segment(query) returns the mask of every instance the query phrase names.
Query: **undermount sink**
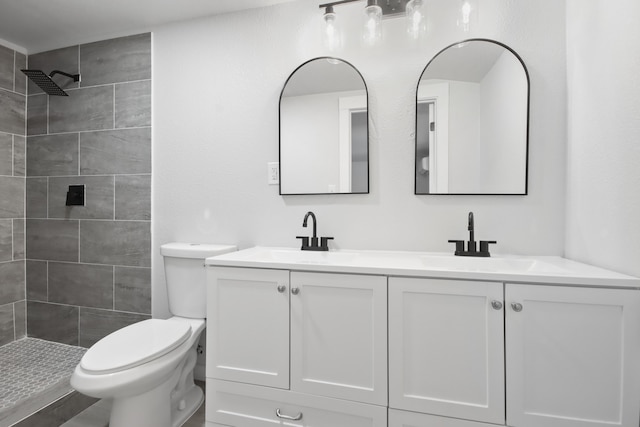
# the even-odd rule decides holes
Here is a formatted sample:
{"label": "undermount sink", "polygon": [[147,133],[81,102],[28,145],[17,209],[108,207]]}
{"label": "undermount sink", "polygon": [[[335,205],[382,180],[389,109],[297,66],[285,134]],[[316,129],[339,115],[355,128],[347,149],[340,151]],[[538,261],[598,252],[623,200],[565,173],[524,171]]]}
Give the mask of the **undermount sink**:
{"label": "undermount sink", "polygon": [[330,251],[302,251],[298,249],[278,248],[260,248],[248,258],[255,261],[264,262],[298,263],[311,264],[340,264],[351,263],[357,257],[357,253]]}
{"label": "undermount sink", "polygon": [[465,257],[447,256],[429,255],[420,257],[421,262],[426,268],[440,270],[474,271],[489,272],[527,273],[550,274],[566,274],[565,270],[561,268],[543,261],[532,259],[517,258],[487,257]]}

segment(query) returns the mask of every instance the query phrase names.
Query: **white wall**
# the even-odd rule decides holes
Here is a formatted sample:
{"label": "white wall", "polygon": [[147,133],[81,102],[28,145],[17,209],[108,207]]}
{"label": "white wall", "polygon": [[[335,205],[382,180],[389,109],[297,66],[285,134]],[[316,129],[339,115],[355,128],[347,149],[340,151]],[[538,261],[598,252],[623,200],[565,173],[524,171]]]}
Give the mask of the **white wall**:
{"label": "white wall", "polygon": [[[153,171],[154,315],[167,315],[159,245],[171,240],[234,243],[243,248],[255,245],[296,246],[295,236],[308,232],[300,226],[305,212],[312,209],[319,219],[319,234],[336,237],[332,247],[437,251],[453,251],[447,240],[467,238],[466,223],[468,210],[476,212],[476,238],[498,240],[494,252],[528,254],[562,254],[564,245],[565,152],[566,118],[565,4],[556,0],[519,1],[487,0],[481,1],[481,26],[467,36],[457,30],[453,10],[457,3],[449,0],[430,1],[430,31],[425,41],[418,43],[407,41],[403,19],[383,20],[386,42],[372,49],[361,48],[359,34],[353,34],[340,56],[360,70],[369,89],[370,145],[370,195],[278,196],[278,187],[266,184],[266,163],[278,159],[278,98],[285,80],[298,65],[311,58],[328,54],[321,44],[319,2],[302,0],[291,3],[162,27],[154,31],[153,72],[154,132]],[[520,54],[529,69],[532,81],[530,151],[530,183],[528,196],[414,196],[414,139],[415,91],[420,74],[429,60],[444,47],[469,36],[491,38],[507,44]],[[362,3],[337,6],[338,17],[351,22],[346,31],[353,31],[361,25]]]}
{"label": "white wall", "polygon": [[619,0],[614,2],[602,0],[567,0],[568,109],[568,170],[566,230],[566,256],[640,277],[640,54],[640,2],[636,0]]}

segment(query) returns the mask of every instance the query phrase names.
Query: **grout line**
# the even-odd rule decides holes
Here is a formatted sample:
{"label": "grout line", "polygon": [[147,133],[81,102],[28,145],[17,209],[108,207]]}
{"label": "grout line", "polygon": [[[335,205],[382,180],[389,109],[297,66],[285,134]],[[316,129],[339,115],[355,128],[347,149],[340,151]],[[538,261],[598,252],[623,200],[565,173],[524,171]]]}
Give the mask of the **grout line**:
{"label": "grout line", "polygon": [[129,127],[113,128],[103,129],[99,129],[81,130],[61,132],[55,132],[49,133],[47,130],[47,133],[26,135],[27,137],[32,138],[53,136],[60,135],[80,134],[85,133],[110,132],[110,131],[129,130],[152,129],[152,126],[133,126]]}

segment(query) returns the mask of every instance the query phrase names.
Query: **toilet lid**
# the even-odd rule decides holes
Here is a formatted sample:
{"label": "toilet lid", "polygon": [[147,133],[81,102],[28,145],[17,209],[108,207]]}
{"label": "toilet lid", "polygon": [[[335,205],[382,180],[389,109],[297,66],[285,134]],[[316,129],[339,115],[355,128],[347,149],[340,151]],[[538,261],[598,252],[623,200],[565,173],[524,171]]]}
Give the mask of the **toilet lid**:
{"label": "toilet lid", "polygon": [[104,374],[116,372],[137,366],[157,358],[173,350],[187,340],[191,333],[191,326],[185,322],[178,322],[159,319],[149,319],[128,326],[114,332],[100,340],[87,351],[81,360],[80,365],[84,370]]}

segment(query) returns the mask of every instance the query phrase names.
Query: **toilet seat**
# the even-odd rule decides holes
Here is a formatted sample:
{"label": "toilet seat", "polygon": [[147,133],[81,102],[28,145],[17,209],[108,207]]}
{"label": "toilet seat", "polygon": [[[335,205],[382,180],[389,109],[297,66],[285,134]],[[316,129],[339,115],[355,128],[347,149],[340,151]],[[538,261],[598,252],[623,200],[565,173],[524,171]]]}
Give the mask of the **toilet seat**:
{"label": "toilet seat", "polygon": [[109,374],[138,366],[160,357],[172,351],[186,341],[191,334],[191,326],[186,322],[178,322],[159,319],[149,319],[125,327],[103,338],[91,347],[82,358],[80,365],[87,372],[99,374]]}

